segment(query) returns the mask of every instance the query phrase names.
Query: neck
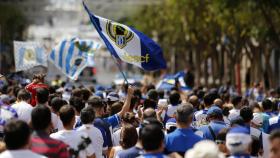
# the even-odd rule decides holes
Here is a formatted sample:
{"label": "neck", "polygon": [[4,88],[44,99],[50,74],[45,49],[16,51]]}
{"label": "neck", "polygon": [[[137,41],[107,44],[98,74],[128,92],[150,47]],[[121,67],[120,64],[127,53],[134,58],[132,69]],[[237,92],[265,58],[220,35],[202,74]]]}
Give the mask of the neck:
{"label": "neck", "polygon": [[64,126],[64,129],[67,130],[73,130],[73,125],[68,125]]}
{"label": "neck", "polygon": [[177,127],[180,128],[189,128],[189,125],[184,123],[181,123],[177,122]]}

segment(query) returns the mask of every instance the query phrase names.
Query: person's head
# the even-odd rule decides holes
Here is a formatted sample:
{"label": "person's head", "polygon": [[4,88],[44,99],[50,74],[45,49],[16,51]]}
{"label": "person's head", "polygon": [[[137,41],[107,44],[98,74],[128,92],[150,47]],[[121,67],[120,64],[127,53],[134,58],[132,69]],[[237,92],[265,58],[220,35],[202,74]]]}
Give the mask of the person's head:
{"label": "person's head", "polygon": [[223,103],[222,99],[218,98],[214,100],[214,104],[221,108],[223,107]]}
{"label": "person's head", "polygon": [[40,88],[36,89],[36,98],[37,104],[46,104],[48,101],[49,97],[49,93],[48,89],[44,88]]}
{"label": "person's head", "polygon": [[190,95],[189,101],[193,106],[194,108],[198,109],[200,105],[199,99],[196,95],[192,95],[191,97]]}
{"label": "person's head", "polygon": [[137,121],[134,114],[130,112],[126,112],[121,118],[122,123],[125,124],[130,124],[134,125],[137,124]]}
{"label": "person's head", "polygon": [[113,115],[118,113],[122,110],[123,104],[122,102],[116,102],[112,104],[111,109],[111,114],[109,115]]}
{"label": "person's head", "polygon": [[78,97],[71,97],[69,101],[70,106],[71,106],[75,109],[76,115],[79,115],[81,111],[85,106],[85,102],[83,101],[84,100]]}
{"label": "person's head", "polygon": [[220,151],[223,153],[225,154],[223,155],[229,155],[229,152],[226,147],[226,136],[229,130],[228,128],[225,128],[221,129],[217,135],[216,139],[215,141],[218,146]]}
{"label": "person's head", "polygon": [[239,109],[241,108],[242,100],[242,96],[236,95],[234,95],[233,97],[232,95],[231,102],[233,104],[234,108]]}
{"label": "person's head", "polygon": [[257,102],[254,102],[250,103],[250,106],[253,111],[253,113],[261,113],[262,111],[261,107],[260,106]]}
{"label": "person's head", "polygon": [[120,144],[123,149],[127,149],[132,147],[137,143],[138,137],[137,131],[135,127],[134,126],[130,124],[128,124],[124,125],[121,129],[120,138]]}
{"label": "person's head", "polygon": [[55,97],[50,101],[50,105],[52,109],[52,110],[54,113],[58,113],[60,109],[62,106],[67,104],[68,103],[59,97]]}
{"label": "person's head", "polygon": [[253,118],[253,112],[251,108],[247,106],[243,106],[245,107],[242,107],[240,111],[240,115],[244,121],[246,123],[250,123],[250,122]]}
{"label": "person's head", "polygon": [[[41,105],[39,105],[34,108],[33,109],[31,113],[31,122],[32,126],[35,131],[43,131],[49,130],[49,129],[51,126],[51,112],[49,108],[45,106]],[[48,132],[50,131],[46,131]]]}
{"label": "person's head", "polygon": [[280,156],[280,130],[276,130],[274,131],[270,134],[269,140],[270,142],[270,158],[279,158]]}
{"label": "person's head", "polygon": [[207,112],[207,119],[210,121],[219,120],[223,120],[223,113],[222,109],[217,106],[213,105],[215,106],[210,107]]}
{"label": "person's head", "polygon": [[141,138],[139,138],[145,152],[156,153],[163,152],[164,148],[164,134],[162,130],[159,125],[153,124],[149,124],[142,128],[141,128],[139,136]]}
{"label": "person's head", "polygon": [[144,110],[150,108],[155,109],[157,105],[157,101],[156,103],[155,101],[150,99],[146,99],[143,104],[143,108]]}
{"label": "person's head", "polygon": [[88,105],[93,108],[97,117],[100,117],[104,115],[105,114],[104,109],[105,105],[101,98],[97,96],[93,96],[91,97],[90,97],[88,101]]}
{"label": "person's head", "polygon": [[17,100],[20,101],[30,102],[31,96],[31,94],[27,91],[24,89],[23,89],[19,91],[17,95]]}
{"label": "person's head", "polygon": [[164,99],[165,92],[163,91],[165,90],[158,90],[158,98],[160,99]]}
{"label": "person's head", "polygon": [[33,76],[33,80],[37,80],[37,82],[42,82],[43,84],[44,80],[44,79],[46,75],[44,74],[36,74]]}
{"label": "person's head", "polygon": [[177,91],[171,91],[169,98],[169,101],[171,105],[177,105],[181,103],[180,96],[179,92]]}
{"label": "person's head", "polygon": [[59,110],[59,114],[60,120],[61,120],[64,127],[73,128],[73,127],[75,123],[75,111],[73,107],[69,105],[65,105]]}
{"label": "person's head", "polygon": [[95,118],[95,113],[92,107],[87,107],[83,109],[82,108],[80,117],[82,124],[92,124]]}
{"label": "person's head", "polygon": [[268,111],[272,110],[273,102],[272,101],[268,99],[264,99],[262,102],[262,106],[264,111]]}
{"label": "person's head", "polygon": [[144,120],[148,118],[156,118],[156,111],[155,110],[151,108],[148,108],[144,110],[143,113],[143,119],[141,120]]}
{"label": "person's head", "polygon": [[152,89],[148,91],[147,95],[148,99],[150,99],[156,102],[157,102],[159,97],[158,96],[158,92],[154,89]]}
{"label": "person's head", "polygon": [[5,125],[4,130],[4,141],[8,150],[12,150],[27,149],[29,145],[30,141],[30,137],[31,131],[28,125],[28,124],[23,121],[19,120],[13,120],[9,122],[9,123]]}
{"label": "person's head", "polygon": [[82,100],[82,93],[81,89],[77,88],[73,90],[71,94],[72,94],[72,96],[81,98]]}
{"label": "person's head", "polygon": [[203,99],[205,107],[210,107],[213,103],[215,99],[215,94],[211,93],[206,94],[203,98]]}
{"label": "person's head", "polygon": [[231,128],[226,136],[226,144],[227,148],[232,155],[237,154],[250,154],[250,151],[252,139],[249,131],[247,128],[239,126]]}
{"label": "person's head", "polygon": [[179,124],[179,125],[188,127],[191,124],[193,115],[193,107],[190,105],[181,105],[177,107],[175,114],[175,116],[177,124]]}
{"label": "person's head", "polygon": [[86,102],[87,102],[89,98],[91,95],[91,91],[90,90],[86,88],[82,88],[81,90],[82,96],[83,101]]}
{"label": "person's head", "polygon": [[214,142],[207,140],[203,140],[205,141],[201,141],[195,144],[193,148],[187,151],[185,155],[185,158],[225,158],[225,157],[222,152],[220,152],[218,147]]}
{"label": "person's head", "polygon": [[115,92],[110,92],[107,97],[107,104],[111,106],[112,104],[119,101],[120,99],[119,95]]}

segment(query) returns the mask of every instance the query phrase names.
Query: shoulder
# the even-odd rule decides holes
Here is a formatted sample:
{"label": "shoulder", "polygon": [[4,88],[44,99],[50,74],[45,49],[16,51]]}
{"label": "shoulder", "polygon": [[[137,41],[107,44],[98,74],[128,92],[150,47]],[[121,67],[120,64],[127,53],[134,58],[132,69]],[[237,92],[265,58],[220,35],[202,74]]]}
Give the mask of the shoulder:
{"label": "shoulder", "polygon": [[276,117],[270,118],[269,121],[269,125],[278,124],[279,122],[279,117],[278,116]]}

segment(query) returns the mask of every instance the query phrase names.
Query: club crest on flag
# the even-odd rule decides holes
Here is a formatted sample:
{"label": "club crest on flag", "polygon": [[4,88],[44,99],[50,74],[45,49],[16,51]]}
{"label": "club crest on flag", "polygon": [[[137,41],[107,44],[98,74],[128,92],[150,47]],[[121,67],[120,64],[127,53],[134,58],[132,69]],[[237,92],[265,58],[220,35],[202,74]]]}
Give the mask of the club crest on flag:
{"label": "club crest on flag", "polygon": [[106,25],[106,31],[110,38],[110,39],[114,41],[117,46],[121,49],[125,47],[129,41],[131,41],[134,36],[133,33],[120,24],[118,24],[108,20],[107,24]]}
{"label": "club crest on flag", "polygon": [[15,61],[16,71],[20,71],[27,70],[33,67],[41,65],[43,66],[47,66],[47,61],[44,47],[39,43],[35,42],[24,42],[14,41],[14,55]]}

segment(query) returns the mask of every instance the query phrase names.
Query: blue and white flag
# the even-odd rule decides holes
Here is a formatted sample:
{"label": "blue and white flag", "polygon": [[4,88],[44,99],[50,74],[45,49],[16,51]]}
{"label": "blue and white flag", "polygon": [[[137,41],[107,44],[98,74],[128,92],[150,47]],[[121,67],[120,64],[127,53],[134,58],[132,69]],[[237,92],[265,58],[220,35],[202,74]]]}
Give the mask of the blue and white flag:
{"label": "blue and white flag", "polygon": [[68,77],[73,80],[76,80],[81,72],[82,72],[84,68],[88,66],[88,57],[94,55],[94,51],[100,48],[100,44],[95,42],[91,40],[81,40],[77,38],[74,38],[70,40],[66,40],[66,39],[62,41],[57,45],[56,46],[49,55],[48,59],[64,74]]}
{"label": "blue and white flag", "polygon": [[36,42],[26,42],[14,41],[14,56],[16,71],[22,71],[27,70],[36,66],[42,65],[43,66],[47,67],[47,55],[46,55],[44,47],[40,43]]}
{"label": "blue and white flag", "polygon": [[84,2],[83,4],[88,14],[92,23],[109,50],[114,57],[128,63],[133,64],[145,70],[151,70],[166,69],[166,62],[163,56],[163,53],[161,47],[151,39],[142,33],[132,28],[127,26],[92,14],[85,4]]}

